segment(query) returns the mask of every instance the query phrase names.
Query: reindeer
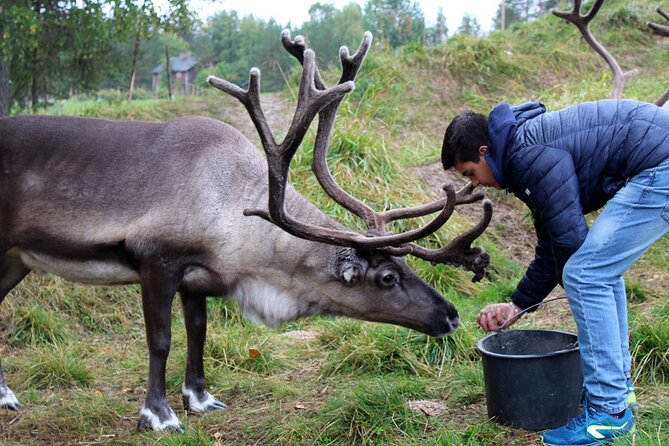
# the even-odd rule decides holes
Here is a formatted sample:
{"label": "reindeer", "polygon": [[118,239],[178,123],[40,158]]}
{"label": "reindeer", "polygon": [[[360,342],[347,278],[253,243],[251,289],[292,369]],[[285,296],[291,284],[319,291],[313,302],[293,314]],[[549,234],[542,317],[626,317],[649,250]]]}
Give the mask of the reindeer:
{"label": "reindeer", "polygon": [[[260,105],[260,71],[252,68],[248,91],[213,76],[208,82],[242,101],[258,130],[267,159],[239,131],[220,121],[201,117],[188,117],[167,122],[125,122],[52,116],[23,116],[0,119],[0,301],[32,270],[46,271],[84,284],[140,284],[149,356],[147,392],[137,426],[139,430],[184,430],[165,397],[165,372],[171,337],[171,307],[176,293],[180,294],[187,334],[187,362],[182,394],[186,411],[202,413],[226,407],[206,390],[203,355],[206,332],[206,296],[221,296],[236,301],[245,317],[270,327],[305,316],[327,314],[400,325],[434,336],[448,335],[460,325],[457,309],[409,268],[403,256],[410,254],[429,261],[459,265],[474,272],[474,280],[481,280],[490,257],[480,248],[470,246],[489,224],[493,209],[485,199],[483,218],[478,224],[440,249],[425,249],[414,242],[437,230],[448,220],[456,205],[482,200],[482,194],[468,185],[456,192],[451,184],[444,186],[445,196],[422,206],[376,212],[344,191],[335,182],[326,166],[327,148],[339,103],[354,87],[353,81],[371,45],[372,35],[366,32],[357,52],[351,56],[345,47],[341,48],[342,77],[336,86],[326,88],[316,67],[314,54],[299,35],[292,41],[287,30],[280,35],[285,48],[303,64],[297,108],[284,141],[277,144]],[[365,234],[348,229],[315,207],[287,182],[290,162],[317,113],[319,120],[314,149],[314,171],[324,189],[335,201],[366,221],[369,229]],[[437,216],[424,226],[398,234],[387,233],[383,226],[392,220],[425,216],[437,212]],[[21,405],[6,384],[0,369],[0,407],[15,410]]]}
{"label": "reindeer", "polygon": [[[611,98],[616,99],[620,99],[623,95],[626,80],[638,73],[637,69],[623,72],[618,62],[611,54],[595,37],[589,27],[589,23],[592,21],[599,11],[605,0],[596,0],[592,5],[586,14],[581,14],[581,0],[573,0],[573,7],[571,11],[562,11],[552,10],[554,15],[575,25],[584,39],[593,50],[602,57],[609,67],[613,75],[613,90],[611,94]],[[647,21],[647,25],[653,33],[662,36],[669,36],[669,27],[667,26]],[[656,105],[662,107],[669,101],[669,87],[654,103]],[[669,15],[665,11],[658,7],[655,11],[668,21]]]}

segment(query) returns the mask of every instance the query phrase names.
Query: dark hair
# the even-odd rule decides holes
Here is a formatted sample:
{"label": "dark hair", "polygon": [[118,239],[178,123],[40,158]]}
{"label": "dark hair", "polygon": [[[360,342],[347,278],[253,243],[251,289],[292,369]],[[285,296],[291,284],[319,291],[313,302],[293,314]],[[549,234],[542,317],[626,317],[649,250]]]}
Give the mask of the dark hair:
{"label": "dark hair", "polygon": [[487,116],[470,111],[459,113],[451,122],[446,129],[441,153],[442,164],[445,170],[451,169],[456,162],[479,161],[479,148],[484,145],[488,144]]}

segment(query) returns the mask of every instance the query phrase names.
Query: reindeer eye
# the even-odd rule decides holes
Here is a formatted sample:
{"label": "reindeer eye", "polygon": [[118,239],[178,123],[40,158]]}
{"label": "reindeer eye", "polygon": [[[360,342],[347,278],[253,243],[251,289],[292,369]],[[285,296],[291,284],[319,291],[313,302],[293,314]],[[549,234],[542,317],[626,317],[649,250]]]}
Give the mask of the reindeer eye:
{"label": "reindeer eye", "polygon": [[390,288],[394,286],[399,282],[399,278],[397,274],[391,271],[386,271],[381,275],[380,280],[380,284],[384,287]]}

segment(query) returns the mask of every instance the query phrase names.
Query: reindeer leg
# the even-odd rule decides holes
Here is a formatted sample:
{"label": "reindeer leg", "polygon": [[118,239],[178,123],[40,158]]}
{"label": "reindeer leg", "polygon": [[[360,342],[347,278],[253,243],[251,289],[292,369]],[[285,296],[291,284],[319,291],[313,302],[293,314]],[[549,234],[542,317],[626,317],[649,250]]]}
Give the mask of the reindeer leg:
{"label": "reindeer leg", "polygon": [[227,406],[206,391],[203,357],[206,334],[207,313],[206,306],[206,296],[200,295],[191,295],[182,291],[180,291],[187,334],[188,353],[187,358],[186,377],[182,389],[183,403],[185,411],[196,413],[203,413],[223,408]]}
{"label": "reindeer leg", "polygon": [[167,402],[165,390],[165,380],[166,364],[169,353],[171,340],[171,307],[178,285],[179,274],[159,262],[152,263],[144,262],[140,267],[140,278],[144,316],[149,354],[149,371],[146,400],[141,411],[137,429],[142,432],[147,429],[183,432],[183,426],[174,412]]}
{"label": "reindeer leg", "polygon": [[4,381],[3,373],[1,363],[0,366],[0,408],[2,408],[15,411],[19,409],[21,405],[11,389],[7,387]]}
{"label": "reindeer leg", "polygon": [[[30,271],[21,261],[18,257],[10,256],[6,254],[0,262],[0,303],[3,301],[8,292],[16,286]],[[13,392],[5,383],[1,363],[0,365],[0,408],[12,410],[18,410],[21,406]]]}

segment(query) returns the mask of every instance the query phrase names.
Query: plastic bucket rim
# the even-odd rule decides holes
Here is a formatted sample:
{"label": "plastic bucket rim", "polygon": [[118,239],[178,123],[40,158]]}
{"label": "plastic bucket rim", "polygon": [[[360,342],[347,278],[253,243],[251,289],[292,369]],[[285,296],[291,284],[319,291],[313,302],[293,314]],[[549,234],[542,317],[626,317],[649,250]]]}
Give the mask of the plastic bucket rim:
{"label": "plastic bucket rim", "polygon": [[[579,351],[579,347],[577,343],[572,347],[548,352],[522,355],[514,355],[491,352],[483,348],[483,342],[488,339],[499,334],[501,332],[494,332],[482,338],[477,342],[476,346],[479,352],[484,356],[506,359],[530,359],[547,358],[576,351]],[[558,333],[576,337],[577,338],[576,334],[564,331],[543,329],[516,329],[512,331],[522,331],[547,332]]]}

